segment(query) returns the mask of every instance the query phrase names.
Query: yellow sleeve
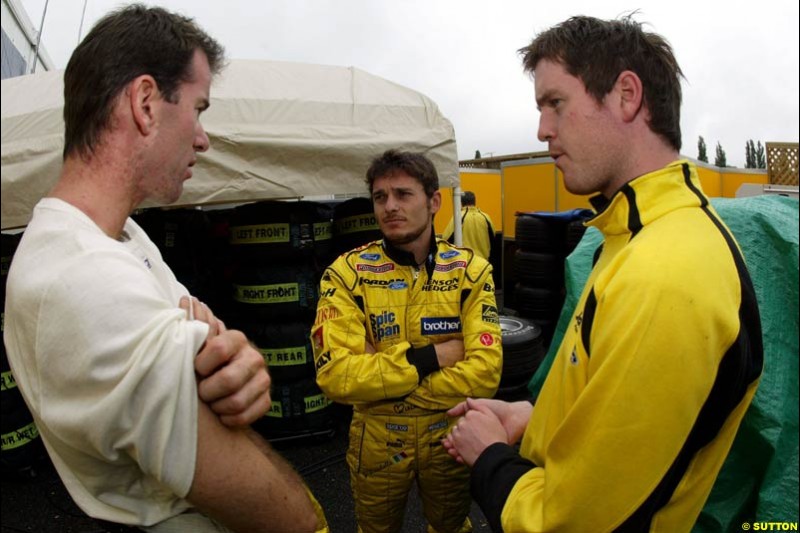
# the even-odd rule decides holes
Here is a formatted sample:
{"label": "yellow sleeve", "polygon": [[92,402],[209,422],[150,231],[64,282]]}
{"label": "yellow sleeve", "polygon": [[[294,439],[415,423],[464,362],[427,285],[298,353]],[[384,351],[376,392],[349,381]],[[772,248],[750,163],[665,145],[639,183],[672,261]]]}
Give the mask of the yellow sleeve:
{"label": "yellow sleeve", "polygon": [[366,341],[367,335],[364,310],[358,305],[356,297],[340,275],[336,272],[335,267],[349,268],[341,259],[325,271],[320,286],[320,298],[311,335],[318,385],[331,400],[349,404],[363,403],[406,396],[419,385],[419,374],[416,367],[409,362],[407,353],[411,347],[407,341],[401,341],[382,352],[367,353]]}

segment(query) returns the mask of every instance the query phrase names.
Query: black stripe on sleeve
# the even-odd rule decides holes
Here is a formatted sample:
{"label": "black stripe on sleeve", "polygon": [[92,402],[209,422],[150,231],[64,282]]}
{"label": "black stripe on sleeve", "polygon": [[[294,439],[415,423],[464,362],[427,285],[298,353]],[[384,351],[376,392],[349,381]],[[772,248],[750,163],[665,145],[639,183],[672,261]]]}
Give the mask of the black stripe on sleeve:
{"label": "black stripe on sleeve", "polygon": [[502,532],[501,515],[507,499],[514,486],[520,478],[537,466],[532,462],[523,458],[512,446],[498,442],[486,448],[473,465],[471,473],[471,493],[474,500],[479,504],[491,527],[493,532],[498,533]]}

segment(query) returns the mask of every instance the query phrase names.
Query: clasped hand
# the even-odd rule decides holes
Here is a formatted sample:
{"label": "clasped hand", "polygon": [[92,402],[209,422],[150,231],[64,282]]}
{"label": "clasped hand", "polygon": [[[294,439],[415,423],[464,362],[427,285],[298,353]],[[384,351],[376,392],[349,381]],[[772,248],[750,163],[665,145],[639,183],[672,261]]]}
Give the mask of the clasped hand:
{"label": "clasped hand", "polygon": [[[245,427],[264,415],[270,407],[271,403],[269,392],[270,378],[267,372],[263,356],[252,346],[243,333],[235,330],[228,330],[222,321],[215,317],[208,306],[193,297],[191,301],[194,320],[202,321],[209,325],[209,331],[205,341],[195,359],[194,367],[199,379],[198,388],[199,397],[219,416],[221,422],[230,427]],[[188,313],[190,302],[189,298],[183,297],[178,305]]]}

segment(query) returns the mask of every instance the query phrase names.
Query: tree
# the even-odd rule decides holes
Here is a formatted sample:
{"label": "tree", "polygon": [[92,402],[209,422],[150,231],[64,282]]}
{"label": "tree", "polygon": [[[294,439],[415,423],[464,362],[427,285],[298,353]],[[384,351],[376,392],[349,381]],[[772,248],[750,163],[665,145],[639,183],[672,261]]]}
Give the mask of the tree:
{"label": "tree", "polygon": [[707,151],[706,144],[703,137],[699,135],[698,144],[698,157],[697,157],[699,161],[708,162]]}
{"label": "tree", "polygon": [[764,147],[760,141],[758,141],[756,150],[755,151],[755,168],[764,169],[766,168],[766,162],[765,151]]}
{"label": "tree", "polygon": [[716,146],[715,166],[720,167],[726,167],[727,165],[726,154],[719,141]]}
{"label": "tree", "polygon": [[481,159],[481,155],[480,150],[476,150],[475,153],[474,159]]}
{"label": "tree", "polygon": [[745,168],[756,168],[755,153],[755,148],[752,139],[747,141],[745,146],[746,150],[745,163]]}

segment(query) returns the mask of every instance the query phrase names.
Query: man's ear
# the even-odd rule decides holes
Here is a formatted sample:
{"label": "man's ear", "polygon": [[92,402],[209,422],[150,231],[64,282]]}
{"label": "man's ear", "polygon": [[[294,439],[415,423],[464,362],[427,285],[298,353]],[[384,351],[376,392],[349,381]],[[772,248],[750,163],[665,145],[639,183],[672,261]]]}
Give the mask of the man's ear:
{"label": "man's ear", "polygon": [[436,190],[431,198],[431,208],[432,214],[436,214],[440,210],[441,206],[441,192],[438,190]]}
{"label": "man's ear", "polygon": [[137,127],[142,135],[150,135],[156,122],[156,102],[161,99],[161,94],[153,77],[149,75],[142,75],[130,82],[128,86],[128,100],[131,107],[132,116]]}
{"label": "man's ear", "polygon": [[643,88],[641,80],[637,74],[629,70],[624,70],[618,77],[615,84],[615,88],[619,95],[619,102],[623,120],[626,122],[630,122],[634,120],[643,107],[644,99]]}

